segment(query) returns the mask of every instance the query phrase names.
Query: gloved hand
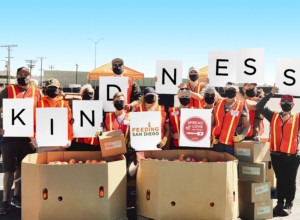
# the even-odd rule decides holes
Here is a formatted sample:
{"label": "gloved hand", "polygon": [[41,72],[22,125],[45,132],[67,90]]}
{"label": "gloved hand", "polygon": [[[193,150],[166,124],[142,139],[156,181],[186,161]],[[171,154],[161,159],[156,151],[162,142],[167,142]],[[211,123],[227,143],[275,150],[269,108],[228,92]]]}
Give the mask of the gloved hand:
{"label": "gloved hand", "polygon": [[215,145],[213,144],[218,144],[218,139],[216,137],[212,136],[211,139],[212,137],[212,144]]}
{"label": "gloved hand", "polygon": [[65,148],[69,148],[71,145],[71,141],[69,139],[67,143],[64,147]]}
{"label": "gloved hand", "polygon": [[0,135],[3,136],[5,132],[5,130],[1,128],[0,129]]}
{"label": "gloved hand", "polygon": [[95,136],[98,137],[96,136],[101,136],[102,135],[102,131],[101,130],[97,130],[99,131],[96,131]]}
{"label": "gloved hand", "polygon": [[166,138],[168,137],[164,137],[157,145],[157,148],[163,148],[166,144],[168,139]]}
{"label": "gloved hand", "polygon": [[245,139],[245,136],[241,134],[240,135],[234,136],[234,142],[239,142]]}
{"label": "gloved hand", "polygon": [[33,139],[30,143],[35,149],[39,147],[38,146],[36,139]]}

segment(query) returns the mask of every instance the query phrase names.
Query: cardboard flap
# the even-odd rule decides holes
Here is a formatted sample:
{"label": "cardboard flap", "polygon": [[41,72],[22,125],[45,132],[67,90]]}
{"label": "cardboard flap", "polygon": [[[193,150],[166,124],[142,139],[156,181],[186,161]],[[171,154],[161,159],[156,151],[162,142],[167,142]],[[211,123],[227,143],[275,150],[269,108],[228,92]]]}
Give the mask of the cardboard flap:
{"label": "cardboard flap", "polygon": [[102,154],[103,158],[104,157],[112,156],[122,154],[127,152],[126,148],[124,135],[121,130],[115,130],[113,131],[103,132],[101,136],[98,136]]}

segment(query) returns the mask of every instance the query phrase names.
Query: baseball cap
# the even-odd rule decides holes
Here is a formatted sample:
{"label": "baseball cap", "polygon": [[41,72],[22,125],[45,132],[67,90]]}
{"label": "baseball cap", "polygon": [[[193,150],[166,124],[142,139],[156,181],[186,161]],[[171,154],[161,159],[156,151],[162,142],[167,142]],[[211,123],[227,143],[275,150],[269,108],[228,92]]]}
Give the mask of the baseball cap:
{"label": "baseball cap", "polygon": [[45,84],[46,87],[53,86],[58,87],[56,88],[60,88],[60,84],[58,80],[54,78],[51,78],[47,80]]}
{"label": "baseball cap", "polygon": [[191,68],[190,66],[188,73],[190,73],[192,71],[196,71],[198,74],[198,70],[193,66]]}
{"label": "baseball cap", "polygon": [[248,85],[252,85],[257,86],[257,83],[246,83],[245,82],[244,87]]}
{"label": "baseball cap", "polygon": [[148,95],[149,94],[155,94],[156,96],[157,93],[153,87],[146,87],[144,90],[144,96]]}
{"label": "baseball cap", "polygon": [[281,102],[286,101],[294,102],[293,101],[293,96],[289,95],[282,95],[281,98]]}
{"label": "baseball cap", "polygon": [[124,64],[124,63],[123,59],[120,58],[116,58],[112,60],[112,65],[113,65],[117,62],[122,64],[123,66]]}
{"label": "baseball cap", "polygon": [[225,86],[225,89],[233,88],[237,91],[238,91],[238,87],[236,86],[235,85],[235,84],[231,82],[227,82]]}
{"label": "baseball cap", "polygon": [[27,76],[31,75],[29,70],[25,67],[21,67],[17,69],[17,75],[22,73],[26,76]]}

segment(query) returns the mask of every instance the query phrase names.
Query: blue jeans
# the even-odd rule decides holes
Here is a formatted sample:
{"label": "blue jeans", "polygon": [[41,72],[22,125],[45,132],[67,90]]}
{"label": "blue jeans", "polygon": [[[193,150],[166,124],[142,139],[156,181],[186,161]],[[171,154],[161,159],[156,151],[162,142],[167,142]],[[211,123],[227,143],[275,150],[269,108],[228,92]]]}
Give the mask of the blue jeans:
{"label": "blue jeans", "polygon": [[213,146],[213,150],[217,152],[224,152],[228,153],[232,155],[234,155],[234,146],[227,145],[222,143],[218,143]]}

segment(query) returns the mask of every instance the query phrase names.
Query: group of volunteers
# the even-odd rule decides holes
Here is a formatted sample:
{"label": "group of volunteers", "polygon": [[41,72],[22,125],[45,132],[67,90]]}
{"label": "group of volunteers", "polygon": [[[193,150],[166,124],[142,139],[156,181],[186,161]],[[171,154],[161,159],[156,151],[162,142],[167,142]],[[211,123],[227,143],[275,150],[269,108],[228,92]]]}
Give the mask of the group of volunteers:
{"label": "group of volunteers", "polygon": [[[128,78],[129,87],[126,94],[119,92],[113,95],[114,112],[108,112],[104,114],[104,130],[108,131],[120,129],[124,134],[129,156],[133,154],[135,150],[130,145],[130,112],[159,111],[161,116],[161,140],[156,147],[163,149],[188,149],[184,146],[179,146],[180,128],[180,114],[182,108],[211,109],[212,115],[211,145],[209,149],[234,155],[234,143],[246,140],[260,141],[260,135],[264,132],[263,119],[270,121],[270,151],[272,163],[277,180],[277,204],[273,211],[274,216],[288,216],[292,207],[296,189],[296,177],[299,164],[299,113],[291,113],[295,102],[292,95],[282,95],[280,101],[282,111],[276,113],[265,106],[271,97],[278,92],[278,88],[274,86],[269,94],[265,95],[263,89],[258,89],[256,83],[245,83],[240,94],[239,88],[233,83],[228,82],[224,88],[224,95],[220,95],[213,86],[209,86],[209,80],[199,82],[199,71],[192,66],[188,71],[189,82],[180,84],[177,95],[179,106],[173,106],[166,109],[164,103],[159,103],[159,94],[151,87],[147,87],[142,91],[136,82]],[[0,106],[2,111],[3,98],[33,98],[35,108],[68,108],[68,142],[66,146],[52,147],[39,147],[34,137],[2,137],[1,149],[3,160],[3,170],[4,174],[3,183],[3,200],[0,207],[0,214],[6,214],[10,204],[21,209],[20,190],[20,173],[21,161],[27,154],[35,152],[68,150],[79,151],[100,151],[98,137],[90,138],[73,138],[73,123],[72,112],[68,101],[64,97],[59,81],[53,78],[47,80],[44,87],[40,90],[30,83],[30,73],[27,68],[23,67],[17,70],[17,84],[7,86],[0,94]],[[87,84],[82,87],[80,91],[82,100],[94,100],[95,91],[91,85]],[[124,68],[124,62],[121,58],[112,59],[112,70],[116,76],[123,76]],[[14,182],[15,186],[13,197],[9,201],[9,195]],[[0,135],[5,134],[1,119]]]}

